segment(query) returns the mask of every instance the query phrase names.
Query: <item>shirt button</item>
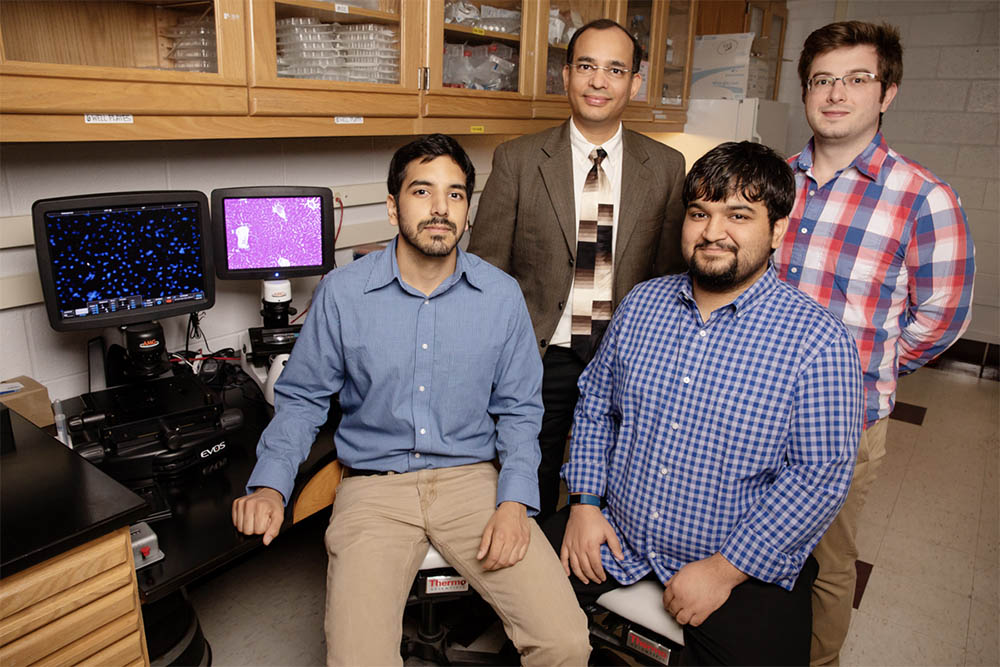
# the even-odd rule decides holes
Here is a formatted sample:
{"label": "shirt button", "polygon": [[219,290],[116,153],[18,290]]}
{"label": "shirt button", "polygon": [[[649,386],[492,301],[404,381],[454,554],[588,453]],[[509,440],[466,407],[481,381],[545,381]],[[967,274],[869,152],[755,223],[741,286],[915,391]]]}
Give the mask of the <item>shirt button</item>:
{"label": "shirt button", "polygon": [[420,392],[424,392],[425,390],[425,386],[422,385],[418,387]]}
{"label": "shirt button", "polygon": [[671,429],[676,430],[678,430],[680,426],[678,422],[672,422],[671,425]]}
{"label": "shirt button", "polygon": [[560,301],[558,304],[558,308],[559,310],[563,310],[565,307],[565,303],[564,301]]}
{"label": "shirt button", "polygon": [[799,270],[795,267],[790,268],[790,270],[791,273],[796,274],[798,271]]}
{"label": "shirt button", "polygon": [[668,471],[668,468],[664,466],[665,467],[661,467],[660,471],[660,475],[663,476],[667,475]]}
{"label": "shirt button", "polygon": [[654,559],[657,557],[657,553],[654,551],[650,551],[648,555],[648,556],[650,559]]}
{"label": "shirt button", "polygon": [[419,459],[421,456],[422,455],[418,452],[414,454],[414,458],[415,458]]}
{"label": "shirt button", "polygon": [[574,266],[574,259],[572,258],[570,258],[568,264],[569,262],[569,266]]}
{"label": "shirt button", "polygon": [[704,330],[700,330],[699,332],[699,336],[701,337],[705,337],[707,334],[708,333]]}
{"label": "shirt button", "polygon": [[427,348],[428,350],[428,345],[425,343],[421,345],[422,349],[426,350]]}
{"label": "shirt button", "polygon": [[809,193],[810,196],[815,195],[815,190],[810,190]]}
{"label": "shirt button", "polygon": [[545,339],[541,339],[540,342],[540,347],[542,347],[543,348],[547,346],[547,340]]}
{"label": "shirt button", "polygon": [[429,300],[425,300],[424,303],[425,305],[429,304]]}
{"label": "shirt button", "polygon": [[421,428],[419,431],[420,434],[422,435],[426,434],[426,430],[425,428]]}
{"label": "shirt button", "polygon": [[654,520],[659,518],[659,512],[657,511],[655,511],[651,513],[651,518],[654,519]]}
{"label": "shirt button", "polygon": [[689,384],[691,380],[690,377],[684,377],[682,381],[683,381],[684,384]]}
{"label": "shirt button", "polygon": [[806,227],[802,227],[804,228],[801,228],[801,233],[806,234],[808,233],[808,229]]}

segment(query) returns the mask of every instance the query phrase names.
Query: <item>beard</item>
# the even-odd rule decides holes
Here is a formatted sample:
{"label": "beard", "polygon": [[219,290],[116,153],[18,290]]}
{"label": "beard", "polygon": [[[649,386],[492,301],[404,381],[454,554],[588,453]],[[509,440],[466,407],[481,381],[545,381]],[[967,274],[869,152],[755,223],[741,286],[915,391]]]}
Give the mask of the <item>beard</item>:
{"label": "beard", "polygon": [[[409,244],[428,257],[443,257],[449,255],[454,249],[458,242],[458,226],[447,218],[433,217],[421,221],[414,227],[406,223],[400,224],[400,232]],[[421,238],[421,234],[427,227],[432,225],[447,227],[452,232],[451,242],[444,234],[435,234],[427,238]]]}
{"label": "beard", "polygon": [[[769,255],[765,255],[762,261],[756,262],[751,266],[740,264],[738,252],[739,248],[731,244],[716,244],[703,242],[696,245],[689,261],[689,273],[691,278],[700,288],[710,292],[724,292],[732,289],[742,284],[759,270],[768,260]],[[697,250],[709,246],[713,246],[733,252],[731,257],[727,262],[720,258],[710,263],[703,263],[698,258]]]}

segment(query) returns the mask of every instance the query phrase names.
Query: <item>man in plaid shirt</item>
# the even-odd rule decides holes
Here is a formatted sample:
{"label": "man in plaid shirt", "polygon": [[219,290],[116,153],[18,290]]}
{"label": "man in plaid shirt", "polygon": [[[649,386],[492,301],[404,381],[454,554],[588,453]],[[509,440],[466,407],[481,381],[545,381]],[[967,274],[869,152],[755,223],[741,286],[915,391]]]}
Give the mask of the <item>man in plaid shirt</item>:
{"label": "man in plaid shirt", "polygon": [[794,198],[794,178],[785,160],[763,145],[744,142],[721,144],[695,163],[684,184],[685,215],[680,244],[689,273],[654,279],[637,285],[618,307],[595,358],[581,375],[569,461],[561,470],[570,492],[570,507],[544,526],[582,603],[614,588],[649,576],[665,584],[663,605],[684,627],[683,664],[803,665],[810,655],[811,585],[817,566],[810,554],[848,493],[863,415],[861,371],[854,343],[842,323],[806,295],[778,279],[768,259],[785,232]]}
{"label": "man in plaid shirt", "polygon": [[804,151],[788,160],[795,172],[797,194],[787,234],[773,258],[779,277],[809,294],[843,320],[856,342],[865,379],[865,425],[850,493],[839,515],[813,553],[820,568],[813,590],[814,621],[811,664],[836,664],[849,626],[855,583],[857,517],[885,452],[886,423],[893,404],[898,375],[916,370],[949,347],[969,325],[975,254],[965,215],[954,191],[928,170],[890,149],[880,131],[881,117],[895,97],[902,74],[902,49],[896,28],[852,21],[830,24],[813,32],[806,40],[798,63],[807,120],[814,134]]}

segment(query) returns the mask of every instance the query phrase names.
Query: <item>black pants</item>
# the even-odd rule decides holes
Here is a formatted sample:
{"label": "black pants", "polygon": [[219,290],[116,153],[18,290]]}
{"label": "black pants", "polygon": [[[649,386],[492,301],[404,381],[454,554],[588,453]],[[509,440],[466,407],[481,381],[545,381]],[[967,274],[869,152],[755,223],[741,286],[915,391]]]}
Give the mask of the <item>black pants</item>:
{"label": "black pants", "polygon": [[[684,647],[681,657],[681,665],[805,665],[809,663],[812,622],[811,588],[819,567],[814,558],[809,555],[792,590],[751,578],[733,589],[728,600],[698,627],[683,625]],[[604,593],[621,587],[610,575],[604,583],[584,584],[571,574],[571,583],[581,605],[591,604]],[[565,508],[541,526],[558,555],[570,509]],[[652,573],[646,578],[656,579]]]}
{"label": "black pants", "polygon": [[569,347],[549,346],[543,359],[544,371],[542,389],[544,411],[539,438],[541,460],[538,471],[540,499],[539,513],[536,519],[540,525],[555,512],[559,498],[560,484],[559,472],[564,460],[566,440],[572,426],[573,416],[578,397],[577,382],[586,365]]}

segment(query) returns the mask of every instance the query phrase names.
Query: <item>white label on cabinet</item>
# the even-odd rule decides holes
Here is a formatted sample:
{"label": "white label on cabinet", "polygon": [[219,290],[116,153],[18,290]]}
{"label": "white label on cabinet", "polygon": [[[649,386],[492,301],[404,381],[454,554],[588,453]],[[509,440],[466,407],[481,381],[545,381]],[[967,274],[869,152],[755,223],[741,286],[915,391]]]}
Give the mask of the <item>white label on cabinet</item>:
{"label": "white label on cabinet", "polygon": [[132,114],[85,114],[85,124],[133,124],[134,122]]}
{"label": "white label on cabinet", "polygon": [[222,17],[226,20],[240,20],[241,14],[224,12]]}
{"label": "white label on cabinet", "polygon": [[360,117],[336,116],[334,118],[335,124],[364,124],[364,118]]}
{"label": "white label on cabinet", "polygon": [[350,8],[348,4],[339,3],[335,3],[335,12],[339,13],[343,13],[345,14],[350,13]]}

